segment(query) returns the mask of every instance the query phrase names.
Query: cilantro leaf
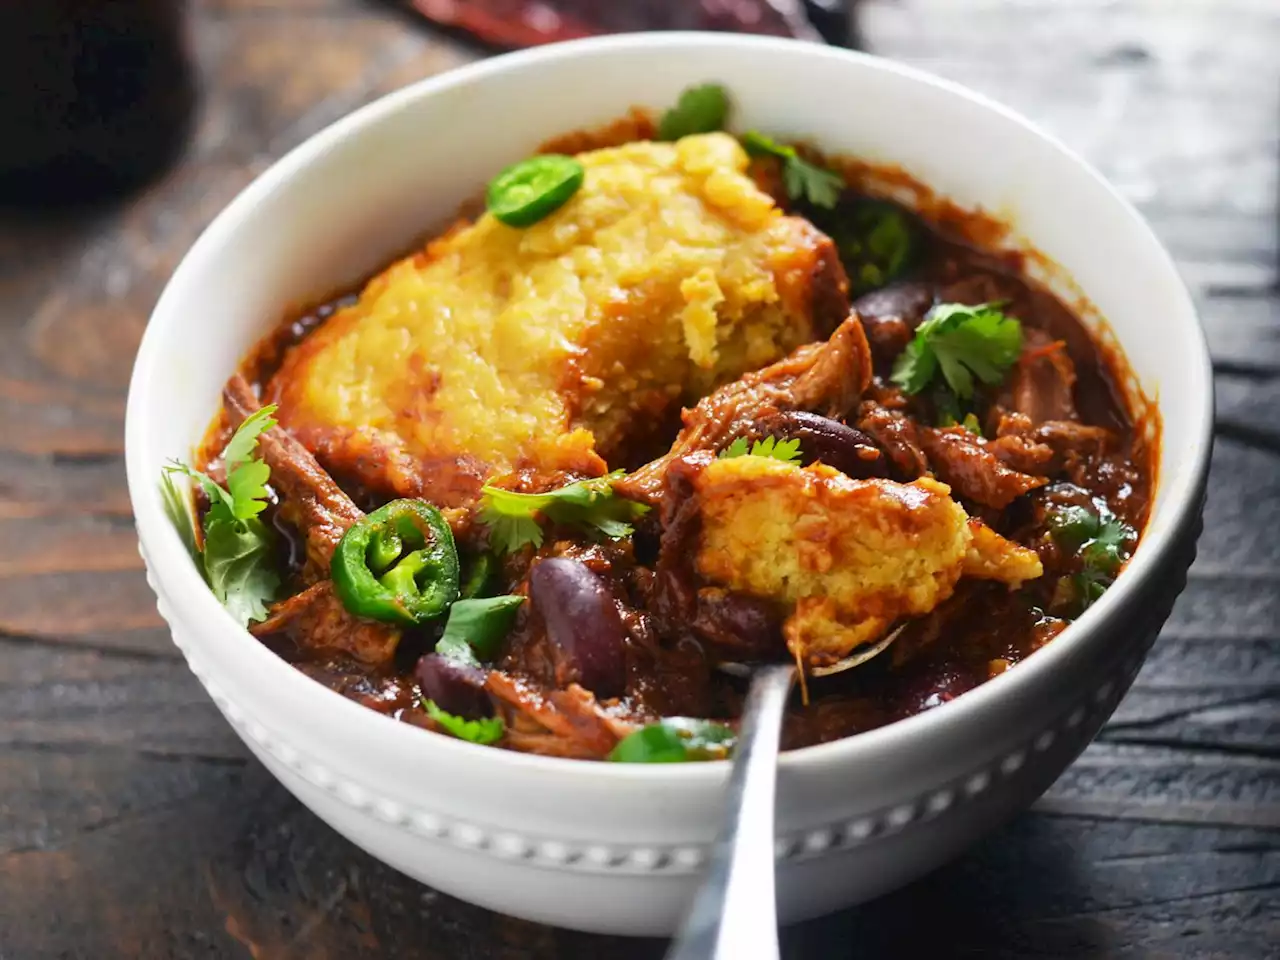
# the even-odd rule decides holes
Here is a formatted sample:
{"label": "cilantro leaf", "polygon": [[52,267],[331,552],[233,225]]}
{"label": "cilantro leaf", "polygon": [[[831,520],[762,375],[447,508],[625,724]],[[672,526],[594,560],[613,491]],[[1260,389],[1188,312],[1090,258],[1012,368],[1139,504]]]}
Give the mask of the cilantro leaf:
{"label": "cilantro leaf", "polygon": [[1136,541],[1137,531],[1113,514],[1103,504],[1096,512],[1082,505],[1068,504],[1051,511],[1047,519],[1050,533],[1059,548],[1080,558],[1080,570],[1071,579],[1080,613],[1096,602],[1113,582],[1131,552],[1131,545]]}
{"label": "cilantro leaf", "polygon": [[1022,344],[1021,324],[1015,319],[1007,316],[994,303],[973,306],[951,303],[933,307],[907,347],[895,362],[892,380],[909,394],[920,393],[940,371],[944,381],[959,399],[968,399],[973,396],[976,378],[986,384],[998,384],[1020,355]]}
{"label": "cilantro leaf", "polygon": [[435,648],[436,652],[447,658],[471,665],[479,665],[481,660],[492,660],[497,655],[499,646],[514,626],[516,615],[525,598],[517,594],[486,598],[457,600],[450,608],[444,631]]}
{"label": "cilantro leaf", "polygon": [[609,754],[609,761],[629,763],[664,763],[714,760],[728,758],[736,742],[737,733],[726,725],[706,720],[672,717],[646,726],[622,739]]}
{"label": "cilantro leaf", "polygon": [[540,547],[544,539],[541,527],[531,516],[512,516],[505,514],[490,506],[483,506],[478,519],[490,528],[490,545],[494,551],[500,554],[514,553],[526,546]]}
{"label": "cilantro leaf", "polygon": [[195,521],[192,513],[190,495],[185,489],[180,490],[174,482],[172,474],[177,471],[166,469],[161,472],[160,488],[165,511],[176,530],[185,548],[203,575],[203,562],[195,534]]}
{"label": "cilantro leaf", "polygon": [[[166,502],[166,509],[215,596],[240,624],[267,618],[266,603],[273,599],[281,583],[276,567],[274,534],[257,516],[267,507],[269,465],[253,457],[261,433],[275,425],[273,405],[266,406],[244,420],[227,444],[223,457],[227,472],[227,487],[223,487],[206,474],[174,460],[162,472],[162,489]],[[196,548],[192,520],[171,477],[178,472],[198,482],[211,503],[203,522],[204,538],[203,551]]]}
{"label": "cilantro leaf", "polygon": [[815,206],[828,209],[835,206],[845,186],[843,179],[840,175],[811,163],[796,155],[784,162],[784,184],[790,197],[794,199],[804,199]]}
{"label": "cilantro leaf", "polygon": [[260,435],[267,430],[275,426],[277,421],[272,416],[277,409],[276,405],[272,404],[261,408],[243,420],[224,449],[223,459],[229,476],[240,464],[248,462],[256,449]]}
{"label": "cilantro leaf", "polygon": [[501,717],[494,717],[475,720],[469,720],[447,712],[436,705],[433,700],[423,699],[423,706],[429,717],[455,738],[482,745],[493,744],[502,738],[505,731],[505,724]]}
{"label": "cilantro leaf", "polygon": [[270,475],[270,469],[264,461],[253,460],[239,465],[228,474],[228,491],[232,500],[232,510],[235,518],[243,520],[256,516],[264,510],[267,505],[267,493],[265,485]]}
{"label": "cilantro leaf", "polygon": [[685,89],[680,95],[675,106],[667,110],[661,118],[658,129],[658,139],[665,141],[675,141],[685,136],[722,130],[725,126],[730,106],[728,95],[724,87],[712,82]]}
{"label": "cilantro leaf", "polygon": [[800,445],[799,439],[779,440],[775,437],[770,436],[753,444],[752,455],[766,457],[785,462],[792,462],[797,461],[801,458]]}
{"label": "cilantro leaf", "polygon": [[536,494],[524,494],[486,485],[482,490],[480,520],[490,528],[490,545],[500,553],[512,553],[527,545],[540,546],[544,540],[539,519],[558,523],[593,528],[612,538],[626,537],[633,532],[632,522],[648,511],[649,506],[614,496],[611,483],[624,472],[616,471],[605,476],[572,483],[557,489]]}
{"label": "cilantro leaf", "polygon": [[937,357],[917,330],[917,335],[911,340],[896,360],[892,374],[892,380],[906,392],[910,394],[920,393],[933,379],[938,369]]}
{"label": "cilantro leaf", "polygon": [[721,459],[730,459],[747,455],[764,457],[792,463],[801,459],[800,439],[780,440],[772,435],[761,440],[754,441],[749,448],[745,438],[739,437],[717,455]]}
{"label": "cilantro leaf", "polygon": [[208,582],[213,593],[241,625],[267,618],[266,603],[273,598],[280,584],[274,561],[273,538],[263,522],[256,517],[243,520],[216,520],[206,524],[204,556]]}
{"label": "cilantro leaf", "polygon": [[782,144],[771,138],[756,131],[749,131],[741,137],[742,146],[753,156],[773,156],[783,161],[783,180],[788,196],[796,200],[804,200],[816,207],[828,209],[835,207],[845,187],[845,182],[839,174],[825,169],[802,158],[793,146]]}
{"label": "cilantro leaf", "polygon": [[234,519],[234,503],[229,492],[206,474],[177,461],[172,461],[162,469],[165,474],[180,473],[196,481],[204,492],[210,503],[210,508],[206,516],[206,523],[209,517],[216,519]]}
{"label": "cilantro leaf", "polygon": [[1082,547],[1080,555],[1085,567],[1103,576],[1114,578],[1127,558],[1128,546],[1135,534],[1132,528],[1114,517],[1108,517],[1102,524],[1096,536]]}
{"label": "cilantro leaf", "polygon": [[1081,505],[1071,504],[1054,508],[1047,517],[1050,534],[1061,549],[1073,554],[1086,542],[1096,538],[1101,528],[1102,522],[1097,513]]}

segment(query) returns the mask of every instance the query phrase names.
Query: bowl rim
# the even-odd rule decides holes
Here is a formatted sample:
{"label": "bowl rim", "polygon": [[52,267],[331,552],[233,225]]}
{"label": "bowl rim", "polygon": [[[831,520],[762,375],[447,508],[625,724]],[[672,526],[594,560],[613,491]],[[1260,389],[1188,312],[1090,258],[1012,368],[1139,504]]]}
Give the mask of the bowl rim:
{"label": "bowl rim", "polygon": [[267,671],[278,688],[292,699],[310,699],[318,710],[333,711],[360,741],[377,738],[396,751],[460,751],[454,759],[504,770],[550,774],[563,782],[604,777],[620,782],[668,780],[697,786],[726,778],[727,762],[649,765],[590,762],[483,747],[406,724],[360,705],[310,678],[256,640],[218,603],[185,552],[161,505],[156,478],[146,475],[155,461],[146,424],[156,399],[150,396],[153,369],[161,362],[159,328],[179,321],[185,280],[235,235],[246,212],[341,142],[421,99],[505,73],[536,69],[543,63],[617,50],[739,48],[764,57],[805,47],[805,56],[839,60],[929,86],[998,114],[1067,157],[1117,204],[1158,256],[1158,262],[1183,309],[1176,311],[1174,334],[1185,342],[1199,376],[1179,388],[1199,392],[1195,420],[1177,424],[1180,435],[1191,438],[1197,462],[1171,477],[1156,477],[1171,519],[1158,530],[1147,532],[1113,587],[1058,638],[1028,660],[943,705],[863,733],[781,754],[780,775],[844,766],[861,755],[884,755],[958,727],[1054,674],[1129,604],[1154,588],[1164,562],[1194,523],[1209,467],[1213,418],[1212,372],[1206,341],[1191,297],[1168,252],[1136,209],[1089,162],[1026,118],[986,96],[928,72],[870,54],[793,39],[722,33],[667,32],[618,35],[569,41],[495,56],[411,83],[345,115],[294,147],[246,186],[205,228],[169,279],[151,315],[136,358],[128,393],[125,432],[126,473],[138,533],[158,594],[171,602],[179,620],[202,622],[233,646],[232,655],[245,661],[235,668]]}

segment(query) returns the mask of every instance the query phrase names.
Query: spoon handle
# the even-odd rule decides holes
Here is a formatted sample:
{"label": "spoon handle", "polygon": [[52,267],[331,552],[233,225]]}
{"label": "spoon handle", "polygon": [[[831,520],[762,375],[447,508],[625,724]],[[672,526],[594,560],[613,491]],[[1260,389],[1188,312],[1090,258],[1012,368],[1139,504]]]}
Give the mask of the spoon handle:
{"label": "spoon handle", "polygon": [[777,757],[784,709],[796,672],[793,665],[762,667],[753,673],[731,771],[725,820],[712,851],[705,876],[666,960],[773,960],[779,957],[775,892],[774,819]]}

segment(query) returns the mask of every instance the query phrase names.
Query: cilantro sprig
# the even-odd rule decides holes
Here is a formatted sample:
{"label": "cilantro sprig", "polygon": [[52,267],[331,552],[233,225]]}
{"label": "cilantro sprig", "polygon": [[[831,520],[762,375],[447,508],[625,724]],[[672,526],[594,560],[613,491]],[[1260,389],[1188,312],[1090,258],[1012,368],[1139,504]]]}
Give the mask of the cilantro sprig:
{"label": "cilantro sprig", "polygon": [[450,734],[456,738],[480,745],[490,745],[501,739],[505,731],[505,724],[501,717],[493,717],[474,720],[469,720],[443,710],[431,700],[423,699],[423,706],[429,717]]}
{"label": "cilantro sprig", "polygon": [[713,82],[686,88],[680,95],[676,104],[662,115],[658,128],[658,139],[665,141],[674,141],[686,136],[724,130],[730,107],[730,102],[725,88]]}
{"label": "cilantro sprig", "polygon": [[845,186],[843,178],[838,174],[813,164],[801,157],[793,146],[784,144],[756,131],[747,131],[740,139],[743,146],[751,156],[773,156],[782,161],[784,185],[791,199],[804,200],[817,207],[828,209],[835,207]]}
{"label": "cilantro sprig", "polygon": [[1081,612],[1096,602],[1113,582],[1131,553],[1137,534],[1135,530],[1104,507],[1096,511],[1080,505],[1068,505],[1051,512],[1048,517],[1050,533],[1059,548],[1079,558],[1080,571],[1072,576],[1072,585]]}
{"label": "cilantro sprig", "polygon": [[907,347],[897,359],[892,374],[893,381],[909,394],[919,393],[931,384],[939,373],[952,392],[962,400],[974,396],[975,378],[986,384],[999,384],[1021,353],[1023,338],[1020,322],[1004,314],[997,304],[968,305],[949,303],[933,307]]}
{"label": "cilantro sprig", "polygon": [[761,440],[756,440],[749,445],[745,437],[738,437],[727,447],[720,451],[717,458],[730,459],[747,455],[765,457],[785,462],[795,462],[801,459],[800,443],[799,439],[779,440],[772,435]]}
{"label": "cilantro sprig", "polygon": [[687,718],[671,717],[646,726],[628,735],[617,744],[608,756],[609,761],[629,763],[661,763],[701,761],[725,759],[731,754],[737,739],[736,731],[726,725],[707,720]]}
{"label": "cilantro sprig", "polygon": [[513,553],[527,545],[540,546],[544,538],[540,520],[593,529],[612,539],[624,538],[634,532],[633,522],[649,510],[648,506],[618,497],[613,493],[612,482],[624,474],[620,469],[602,477],[576,482],[554,490],[536,494],[523,494],[487,485],[482,488],[480,519],[490,530],[490,546],[499,553]]}
{"label": "cilantro sprig", "polygon": [[[227,445],[223,456],[228,484],[224,487],[204,473],[175,460],[164,468],[160,482],[166,510],[183,542],[216,597],[241,625],[267,618],[266,603],[274,598],[281,582],[275,564],[275,537],[259,516],[268,504],[269,465],[254,456],[261,434],[275,425],[275,405],[265,406],[243,421]],[[174,474],[186,475],[200,485],[211,503],[203,521],[203,545],[198,544],[189,499],[174,483]]]}

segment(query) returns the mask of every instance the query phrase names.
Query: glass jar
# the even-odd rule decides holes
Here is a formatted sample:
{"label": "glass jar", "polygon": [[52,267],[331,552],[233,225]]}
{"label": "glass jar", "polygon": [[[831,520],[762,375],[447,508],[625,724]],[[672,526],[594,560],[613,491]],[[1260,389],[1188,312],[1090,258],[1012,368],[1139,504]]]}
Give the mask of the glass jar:
{"label": "glass jar", "polygon": [[185,0],[0,0],[0,204],[57,205],[122,195],[153,178],[176,158],[186,141],[195,104],[195,82],[185,30]]}

